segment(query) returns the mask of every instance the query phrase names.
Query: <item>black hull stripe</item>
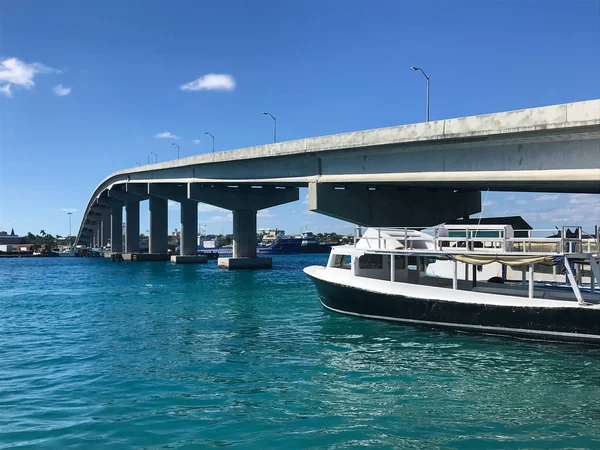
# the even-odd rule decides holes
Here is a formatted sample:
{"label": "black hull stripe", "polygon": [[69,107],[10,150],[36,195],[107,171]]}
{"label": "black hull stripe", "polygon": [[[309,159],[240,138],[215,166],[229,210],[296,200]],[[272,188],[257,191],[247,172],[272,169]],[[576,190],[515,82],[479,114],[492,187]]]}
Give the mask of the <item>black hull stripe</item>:
{"label": "black hull stripe", "polygon": [[488,304],[484,303],[478,304],[412,297],[400,294],[389,294],[376,292],[325,280],[308,275],[315,284],[323,306],[332,311],[359,317],[393,321],[416,325],[483,333],[517,336],[549,340],[584,342],[600,344],[600,308],[573,307],[557,308]]}
{"label": "black hull stripe", "polygon": [[519,336],[527,336],[531,338],[540,337],[552,337],[562,340],[577,341],[596,342],[600,344],[600,336],[584,334],[561,332],[553,332],[541,330],[535,330],[519,329],[504,327],[492,327],[480,325],[459,324],[455,323],[439,322],[411,319],[373,315],[340,310],[329,306],[320,298],[322,306],[331,311],[342,314],[371,319],[391,321],[419,325],[421,326],[450,328],[456,330],[460,330],[475,331],[480,333],[503,334],[507,334]]}

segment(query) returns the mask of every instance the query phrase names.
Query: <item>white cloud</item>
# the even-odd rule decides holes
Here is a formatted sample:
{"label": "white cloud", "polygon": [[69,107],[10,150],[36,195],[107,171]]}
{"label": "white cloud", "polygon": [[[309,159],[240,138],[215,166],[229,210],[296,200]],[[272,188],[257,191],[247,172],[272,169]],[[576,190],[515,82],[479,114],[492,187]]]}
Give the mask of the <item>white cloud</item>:
{"label": "white cloud", "polygon": [[224,212],[228,210],[221,208],[211,205],[203,203],[198,203],[198,212],[202,213],[209,212]]}
{"label": "white cloud", "polygon": [[14,57],[0,60],[0,83],[3,83],[0,90],[5,96],[12,97],[12,87],[17,86],[26,89],[32,89],[35,85],[35,76],[40,73],[59,73],[60,71],[51,68],[39,63],[32,63],[28,64]]}
{"label": "white cloud", "polygon": [[69,212],[73,213],[78,211],[78,209],[72,208],[61,208],[61,211],[69,213]]}
{"label": "white cloud", "polygon": [[495,202],[490,200],[486,200],[483,205],[484,207],[487,206],[491,206],[495,204]]}
{"label": "white cloud", "polygon": [[53,89],[54,93],[58,96],[66,96],[70,94],[71,93],[71,89],[70,87],[66,87],[61,84],[59,84],[53,87]]}
{"label": "white cloud", "polygon": [[180,208],[180,204],[177,202],[172,200],[168,200],[168,209],[171,210],[179,210]]}
{"label": "white cloud", "polygon": [[200,142],[200,139],[197,139],[193,140],[193,143],[197,145],[200,144],[201,140]]}
{"label": "white cloud", "polygon": [[506,197],[505,200],[506,201],[514,201],[516,197],[514,195],[510,195]]}
{"label": "white cloud", "polygon": [[567,205],[562,207],[546,210],[538,211],[527,213],[526,220],[545,222],[545,226],[554,227],[569,226],[578,225],[586,227],[592,227],[600,222],[600,198],[592,208],[593,212],[589,213],[591,205],[585,204]]}
{"label": "white cloud", "polygon": [[541,201],[556,200],[560,198],[560,194],[545,194],[535,198],[535,201]]}
{"label": "white cloud", "polygon": [[257,212],[257,217],[260,218],[272,218],[276,216],[276,215],[270,212],[269,209],[265,209]]}
{"label": "white cloud", "polygon": [[591,204],[596,203],[598,202],[600,198],[598,195],[590,194],[570,194],[569,197],[569,203],[572,204]]}
{"label": "white cloud", "polygon": [[9,84],[5,84],[5,85],[0,87],[0,93],[1,93],[7,97],[11,98],[12,96],[11,85]]}
{"label": "white cloud", "polygon": [[216,90],[222,90],[231,91],[235,89],[236,83],[232,76],[227,74],[214,74],[207,74],[197,79],[185,84],[181,85],[180,89],[184,91]]}
{"label": "white cloud", "polygon": [[227,212],[229,213],[219,216],[214,216],[210,218],[205,222],[209,223],[213,223],[230,222],[233,220],[233,215],[231,212]]}
{"label": "white cloud", "polygon": [[525,205],[529,203],[529,201],[522,199],[518,200],[515,202],[520,205]]}
{"label": "white cloud", "polygon": [[155,135],[154,137],[158,139],[174,139],[175,141],[179,137],[169,132],[163,132]]}

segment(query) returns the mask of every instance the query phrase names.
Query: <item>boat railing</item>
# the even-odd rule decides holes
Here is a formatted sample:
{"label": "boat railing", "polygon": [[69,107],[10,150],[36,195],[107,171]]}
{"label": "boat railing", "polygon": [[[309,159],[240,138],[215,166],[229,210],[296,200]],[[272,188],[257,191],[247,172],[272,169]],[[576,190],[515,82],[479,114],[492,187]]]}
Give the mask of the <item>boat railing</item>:
{"label": "boat railing", "polygon": [[439,252],[450,251],[454,253],[459,253],[483,251],[484,252],[544,254],[548,255],[591,254],[598,252],[600,239],[600,230],[596,226],[594,235],[586,234],[580,226],[563,227],[557,231],[556,229],[514,230],[510,226],[496,225],[476,225],[450,229],[445,226],[422,228],[394,227],[384,227],[372,228],[376,234],[359,236],[355,235],[355,246],[361,241],[365,242],[370,250],[392,250],[409,251],[430,249]]}

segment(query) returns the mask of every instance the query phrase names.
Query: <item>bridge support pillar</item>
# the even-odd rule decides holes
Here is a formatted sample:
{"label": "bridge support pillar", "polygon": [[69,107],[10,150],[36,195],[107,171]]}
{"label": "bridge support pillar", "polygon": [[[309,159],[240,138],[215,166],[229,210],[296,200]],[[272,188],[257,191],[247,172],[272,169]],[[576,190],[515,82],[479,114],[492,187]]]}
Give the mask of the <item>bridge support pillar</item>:
{"label": "bridge support pillar", "polygon": [[272,258],[256,257],[256,221],[257,211],[263,209],[298,200],[299,196],[298,188],[278,188],[274,186],[263,186],[255,187],[246,185],[236,186],[223,186],[205,185],[198,183],[190,183],[188,187],[188,198],[233,211],[233,258],[218,258],[218,268],[235,269],[255,269],[272,268]]}
{"label": "bridge support pillar", "polygon": [[256,233],[256,221],[257,211],[253,210],[233,210],[233,258],[256,258],[256,252],[257,236]]}
{"label": "bridge support pillar", "polygon": [[126,214],[126,224],[125,247],[125,253],[135,253],[140,251],[140,235],[139,231],[140,225],[140,200],[129,200],[125,202]]}
{"label": "bridge support pillar", "polygon": [[107,246],[111,236],[111,211],[108,209],[104,209],[101,216],[101,246],[103,247]]}
{"label": "bridge support pillar", "polygon": [[263,257],[259,258],[256,256],[257,236],[256,232],[257,228],[257,224],[256,220],[257,214],[257,210],[233,210],[233,258],[218,258],[218,267],[228,269],[268,269],[272,268],[272,259]]}
{"label": "bridge support pillar", "polygon": [[111,207],[111,252],[115,252],[119,253],[123,251],[122,238],[122,230],[123,214],[121,205],[116,205]]}
{"label": "bridge support pillar", "polygon": [[150,197],[149,202],[149,253],[160,253],[165,254],[168,250],[168,201],[165,199],[157,197]]}
{"label": "bridge support pillar", "polygon": [[100,228],[97,224],[95,228],[94,227],[93,246],[95,248],[99,247],[100,237],[101,231],[100,233]]}
{"label": "bridge support pillar", "polygon": [[183,200],[180,204],[181,211],[180,218],[181,216],[180,233],[180,255],[195,255],[197,254],[198,206],[198,202],[191,200]]}

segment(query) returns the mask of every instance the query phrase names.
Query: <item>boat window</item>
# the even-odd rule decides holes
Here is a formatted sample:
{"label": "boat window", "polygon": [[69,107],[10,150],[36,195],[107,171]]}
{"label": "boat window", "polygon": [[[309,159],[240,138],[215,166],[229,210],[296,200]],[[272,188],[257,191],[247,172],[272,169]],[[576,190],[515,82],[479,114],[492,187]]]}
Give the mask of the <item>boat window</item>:
{"label": "boat window", "polygon": [[396,258],[395,259],[395,266],[396,270],[404,270],[406,267],[406,258],[403,256],[399,256],[397,255],[392,257]]}
{"label": "boat window", "polygon": [[347,269],[351,269],[351,257],[348,255],[335,255],[331,267]]}
{"label": "boat window", "polygon": [[382,255],[368,254],[359,257],[359,269],[383,269],[383,260]]}

